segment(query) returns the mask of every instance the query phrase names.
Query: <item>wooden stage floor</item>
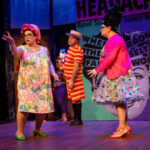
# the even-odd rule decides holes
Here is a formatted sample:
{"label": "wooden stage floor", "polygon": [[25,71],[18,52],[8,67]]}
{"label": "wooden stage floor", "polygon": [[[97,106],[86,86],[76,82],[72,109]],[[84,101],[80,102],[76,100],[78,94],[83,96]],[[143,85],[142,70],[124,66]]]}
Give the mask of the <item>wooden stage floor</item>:
{"label": "wooden stage floor", "polygon": [[48,133],[47,137],[32,137],[32,131],[34,127],[34,122],[29,120],[26,124],[24,133],[27,138],[27,141],[17,141],[14,136],[16,129],[16,123],[12,123],[4,124],[0,125],[0,150],[150,150],[150,121],[128,121],[128,123],[131,127],[131,134],[127,137],[119,139],[112,139],[108,136],[116,129],[118,122],[116,121],[85,121],[83,126],[76,127],[72,127],[66,126],[63,122],[55,121],[47,121],[43,123],[42,128],[44,132]]}

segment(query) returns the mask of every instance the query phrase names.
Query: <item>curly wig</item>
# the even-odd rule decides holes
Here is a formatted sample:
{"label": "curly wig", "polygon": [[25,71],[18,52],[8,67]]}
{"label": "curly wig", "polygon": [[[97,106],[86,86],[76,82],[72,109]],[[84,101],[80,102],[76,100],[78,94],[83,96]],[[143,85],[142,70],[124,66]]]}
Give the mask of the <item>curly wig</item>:
{"label": "curly wig", "polygon": [[41,38],[41,35],[40,30],[37,25],[31,24],[24,24],[22,27],[21,32],[22,37],[23,36],[25,31],[29,30],[30,31],[36,36],[36,41],[38,44]]}

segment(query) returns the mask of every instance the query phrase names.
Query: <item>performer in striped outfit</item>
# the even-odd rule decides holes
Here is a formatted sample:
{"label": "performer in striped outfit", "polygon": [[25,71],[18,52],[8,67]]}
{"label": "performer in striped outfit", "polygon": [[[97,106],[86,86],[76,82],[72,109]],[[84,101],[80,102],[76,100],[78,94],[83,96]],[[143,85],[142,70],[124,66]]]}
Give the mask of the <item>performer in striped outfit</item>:
{"label": "performer in striped outfit", "polygon": [[70,46],[68,50],[65,58],[64,71],[64,75],[66,79],[67,91],[68,99],[72,101],[74,114],[74,119],[73,119],[67,123],[67,124],[71,126],[82,125],[81,112],[82,105],[81,103],[81,99],[85,98],[83,82],[82,77],[82,73],[83,55],[84,57],[83,51],[80,45],[79,46],[79,41],[83,39],[81,39],[81,35],[79,32],[72,30],[70,32],[65,34],[69,37],[68,40],[68,45]]}

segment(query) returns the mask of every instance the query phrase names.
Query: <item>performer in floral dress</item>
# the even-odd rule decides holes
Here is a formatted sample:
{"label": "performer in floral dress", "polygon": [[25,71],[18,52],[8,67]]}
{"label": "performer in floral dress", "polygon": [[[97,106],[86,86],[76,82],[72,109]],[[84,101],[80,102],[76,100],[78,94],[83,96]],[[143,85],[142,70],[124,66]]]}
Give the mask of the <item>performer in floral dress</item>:
{"label": "performer in floral dress", "polygon": [[30,24],[24,24],[22,28],[21,33],[24,38],[26,43],[25,45],[21,45],[17,47],[14,40],[8,32],[8,35],[3,35],[2,39],[8,42],[11,51],[13,56],[20,59],[20,65],[18,79],[17,87],[18,91],[18,101],[17,124],[18,128],[15,135],[17,140],[25,140],[26,138],[23,133],[25,123],[27,119],[29,113],[35,113],[36,115],[35,129],[33,131],[33,135],[36,136],[36,135],[43,136],[47,136],[47,134],[41,131],[40,128],[45,117],[46,113],[52,112],[54,111],[53,100],[51,84],[51,79],[50,75],[52,74],[55,80],[58,80],[58,77],[55,71],[49,55],[49,53],[47,48],[38,44],[41,38],[40,30],[39,29],[36,25]]}

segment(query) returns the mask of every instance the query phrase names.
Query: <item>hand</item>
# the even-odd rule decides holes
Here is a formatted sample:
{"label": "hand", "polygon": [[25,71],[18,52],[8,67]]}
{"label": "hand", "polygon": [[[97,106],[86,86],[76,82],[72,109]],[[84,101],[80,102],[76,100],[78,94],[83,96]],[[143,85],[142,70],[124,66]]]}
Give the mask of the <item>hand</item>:
{"label": "hand", "polygon": [[4,35],[3,34],[2,39],[10,44],[14,42],[14,40],[11,36],[9,32],[6,33],[9,35]]}
{"label": "hand", "polygon": [[55,81],[59,81],[59,79],[57,74],[54,74],[53,77]]}
{"label": "hand", "polygon": [[73,88],[74,84],[73,80],[72,82],[71,80],[68,85],[68,88],[71,89]]}
{"label": "hand", "polygon": [[94,69],[86,71],[89,73],[87,74],[91,76],[89,77],[96,77],[98,73],[96,73],[98,72]]}

